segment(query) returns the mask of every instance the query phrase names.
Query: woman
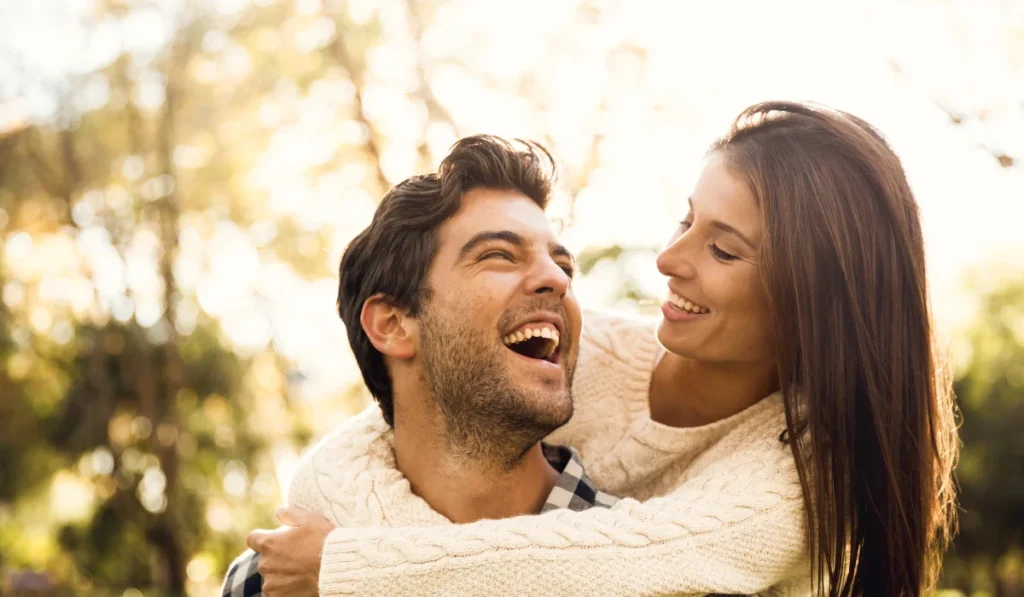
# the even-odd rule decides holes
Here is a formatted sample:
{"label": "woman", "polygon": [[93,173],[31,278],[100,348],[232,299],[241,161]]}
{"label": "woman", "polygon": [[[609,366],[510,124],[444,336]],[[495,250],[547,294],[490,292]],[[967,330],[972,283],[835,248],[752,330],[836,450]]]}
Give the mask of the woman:
{"label": "woman", "polygon": [[338,529],[325,542],[320,579],[321,596],[355,593],[476,593],[490,587],[497,593],[659,594],[756,593],[776,595],[920,595],[933,584],[953,521],[952,469],[957,449],[950,384],[933,343],[918,209],[898,159],[873,127],[851,115],[805,104],[767,103],[745,109],[726,136],[714,144],[689,203],[691,208],[656,264],[668,278],[669,297],[656,333],[645,324],[591,313],[586,320],[576,385],[577,413],[551,440],[576,446],[591,478],[604,490],[627,498],[609,510],[568,511],[434,528]]}

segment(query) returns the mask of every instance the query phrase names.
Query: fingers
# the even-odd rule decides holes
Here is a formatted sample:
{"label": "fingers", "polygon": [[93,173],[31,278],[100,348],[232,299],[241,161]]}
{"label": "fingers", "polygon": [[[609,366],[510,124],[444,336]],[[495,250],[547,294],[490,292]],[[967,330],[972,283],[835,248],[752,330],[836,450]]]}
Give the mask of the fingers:
{"label": "fingers", "polygon": [[290,508],[285,506],[279,506],[275,513],[280,523],[287,526],[301,526],[293,516],[293,511],[299,509],[294,507]]}
{"label": "fingers", "polygon": [[277,511],[277,517],[282,524],[295,527],[305,526],[311,524],[321,521],[327,522],[327,519],[320,515],[295,506],[289,507],[280,507]]}
{"label": "fingers", "polygon": [[262,529],[258,529],[253,531],[247,536],[246,543],[248,547],[254,551],[259,552],[263,551],[272,532],[270,531]]}
{"label": "fingers", "polygon": [[[315,516],[308,516],[307,512],[300,510],[279,513],[283,522],[302,524],[304,520],[312,520],[314,524],[299,526],[286,525],[273,530],[255,530],[247,538],[247,546],[261,554],[256,568],[262,577],[262,594],[266,597],[316,597],[319,571],[319,560],[322,549],[322,538],[317,542],[316,535],[325,531]],[[323,524],[329,527],[329,523],[323,518]]]}

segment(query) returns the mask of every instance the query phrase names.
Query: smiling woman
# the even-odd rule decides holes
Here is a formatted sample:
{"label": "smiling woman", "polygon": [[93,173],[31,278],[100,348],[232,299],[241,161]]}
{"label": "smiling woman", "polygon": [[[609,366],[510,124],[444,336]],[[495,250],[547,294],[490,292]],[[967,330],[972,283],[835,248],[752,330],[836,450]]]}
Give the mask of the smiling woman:
{"label": "smiling woman", "polygon": [[[757,200],[748,185],[732,173],[725,157],[719,152],[711,155],[689,201],[690,210],[657,260],[659,271],[668,278],[669,299],[661,306],[665,321],[659,332],[659,340],[674,352],[710,361],[742,361],[760,369],[760,378],[773,377],[772,355],[775,348],[767,294],[762,283],[758,248],[762,238],[761,215]],[[772,383],[762,382],[758,398],[774,390]],[[671,323],[695,322],[693,326],[671,325]]]}
{"label": "smiling woman", "polygon": [[768,315],[762,338],[770,341],[775,382],[783,392],[788,434],[806,503],[816,505],[807,515],[815,577],[833,594],[913,595],[934,584],[956,512],[951,472],[957,455],[952,388],[933,336],[919,209],[899,160],[876,129],[857,117],[818,106],[779,102],[754,106],[743,112],[729,134],[712,147],[720,177],[729,187],[737,228],[748,230],[755,245],[760,241],[757,278],[764,286],[751,294]]}

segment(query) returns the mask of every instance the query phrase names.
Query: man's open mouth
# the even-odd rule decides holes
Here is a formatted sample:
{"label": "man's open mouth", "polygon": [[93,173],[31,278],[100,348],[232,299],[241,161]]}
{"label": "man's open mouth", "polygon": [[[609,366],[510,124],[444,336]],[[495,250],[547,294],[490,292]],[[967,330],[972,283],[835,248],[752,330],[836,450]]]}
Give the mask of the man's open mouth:
{"label": "man's open mouth", "polygon": [[531,323],[523,326],[516,331],[504,337],[503,342],[510,350],[525,357],[541,360],[557,364],[559,359],[560,336],[558,330],[550,323]]}

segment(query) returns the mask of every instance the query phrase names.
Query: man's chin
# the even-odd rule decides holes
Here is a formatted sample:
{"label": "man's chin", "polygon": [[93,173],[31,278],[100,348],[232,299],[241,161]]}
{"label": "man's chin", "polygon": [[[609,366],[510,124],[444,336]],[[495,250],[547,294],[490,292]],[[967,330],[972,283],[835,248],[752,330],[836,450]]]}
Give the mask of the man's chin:
{"label": "man's chin", "polygon": [[566,419],[558,423],[560,427],[571,416],[573,408],[569,377],[562,364],[554,364],[544,361],[542,365],[526,362],[535,360],[513,353],[513,360],[508,369],[508,377],[516,388],[516,393],[523,397],[531,408],[546,414],[545,419],[557,420]]}
{"label": "man's chin", "polygon": [[556,371],[544,374],[535,374],[519,373],[512,369],[510,378],[518,394],[528,398],[530,403],[542,407],[562,404],[567,402],[571,404],[571,400],[568,396],[571,390],[564,371]]}
{"label": "man's chin", "polygon": [[573,400],[571,394],[565,391],[555,391],[539,392],[535,391],[525,391],[521,394],[526,400],[529,408],[533,413],[535,418],[540,425],[553,431],[567,423],[573,414]]}

